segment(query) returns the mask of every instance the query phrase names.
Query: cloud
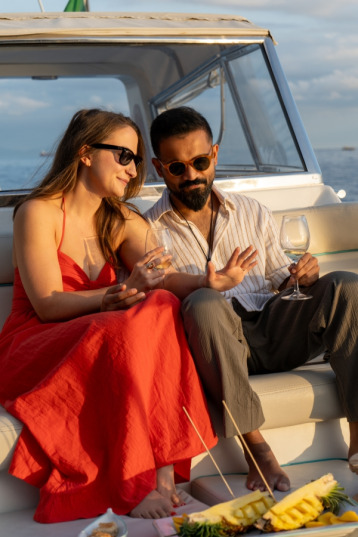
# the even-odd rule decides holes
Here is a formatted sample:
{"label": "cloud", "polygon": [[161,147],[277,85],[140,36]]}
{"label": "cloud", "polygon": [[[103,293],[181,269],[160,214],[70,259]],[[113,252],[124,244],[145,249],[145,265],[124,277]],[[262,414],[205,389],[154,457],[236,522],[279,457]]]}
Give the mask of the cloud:
{"label": "cloud", "polygon": [[[344,16],[345,11],[351,7],[358,11],[356,0],[332,0],[328,3],[327,0],[301,0],[297,2],[282,0],[241,0],[239,4],[239,8],[242,14],[247,10],[268,10],[273,11],[278,10],[283,13],[297,14],[321,17]],[[217,7],[220,6],[220,10],[232,9],[233,12],[237,12],[238,4],[237,0],[227,0],[221,1],[219,5],[217,0],[196,0],[196,4],[203,6],[209,5]]]}
{"label": "cloud", "polygon": [[[357,31],[358,9],[358,0],[301,0],[297,2],[290,0],[223,0],[197,0],[193,2],[189,0],[154,0],[149,7],[152,11],[219,13],[236,14],[247,18],[255,24],[270,29],[278,44],[276,51],[303,119],[308,126],[318,144],[322,146],[319,135],[332,145],[334,135],[337,145],[358,145],[357,115],[358,79],[358,35]],[[23,88],[23,94],[33,98],[29,99],[30,109],[36,111],[38,106],[44,108],[45,102],[51,99],[55,102],[61,102],[60,87],[57,83],[52,85],[50,96],[39,97],[38,89],[31,91]],[[104,92],[92,87],[94,95],[100,100],[96,101],[85,100],[82,93],[79,97],[72,92],[71,105],[79,107],[90,105],[99,106]],[[118,0],[91,0],[91,11],[118,11]],[[148,11],[148,0],[132,0],[133,1],[122,9],[129,11]],[[15,111],[19,113],[20,107],[15,101],[3,103],[5,97],[0,93],[0,113]],[[46,9],[54,9],[59,0],[43,0]],[[112,95],[107,94],[104,102],[107,106],[115,101]],[[58,107],[58,115],[67,120],[67,116],[62,107]],[[19,4],[20,0],[11,0],[11,11]],[[328,140],[328,126],[332,126],[332,140]],[[38,10],[37,1],[31,0],[32,9]],[[29,0],[21,0],[22,5],[27,7]],[[350,134],[351,140],[347,138],[345,132]]]}
{"label": "cloud", "polygon": [[354,73],[349,73],[339,70],[335,70],[325,76],[313,78],[309,80],[298,80],[290,83],[291,90],[297,102],[305,102],[321,106],[327,103],[332,103],[335,107],[347,108],[345,107],[357,104],[358,84],[358,70]]}
{"label": "cloud", "polygon": [[25,96],[19,96],[13,95],[9,93],[0,93],[0,110],[3,115],[14,116],[20,116],[31,113],[40,109],[46,108],[49,106],[46,102]]}

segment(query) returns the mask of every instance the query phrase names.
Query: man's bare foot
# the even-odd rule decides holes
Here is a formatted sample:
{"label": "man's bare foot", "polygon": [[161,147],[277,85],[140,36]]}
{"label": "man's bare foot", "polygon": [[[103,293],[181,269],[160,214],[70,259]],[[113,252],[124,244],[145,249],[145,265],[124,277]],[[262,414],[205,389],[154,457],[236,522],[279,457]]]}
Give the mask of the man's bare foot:
{"label": "man's bare foot", "polygon": [[128,515],[135,518],[156,519],[170,516],[173,512],[173,505],[171,501],[167,498],[163,497],[157,490],[152,490]]}
{"label": "man's bare foot", "polygon": [[348,454],[348,458],[349,466],[352,472],[358,474],[358,422],[349,422],[350,434],[350,444]]}
{"label": "man's bare foot", "polygon": [[[281,468],[270,447],[266,442],[259,431],[257,430],[244,435],[245,440],[249,448],[266,480],[267,483],[271,490],[275,489],[284,492],[290,490],[290,482],[288,476]],[[246,449],[244,447],[245,458],[248,464],[249,468],[246,484],[247,488],[251,490],[265,490],[266,486],[256,467]]]}

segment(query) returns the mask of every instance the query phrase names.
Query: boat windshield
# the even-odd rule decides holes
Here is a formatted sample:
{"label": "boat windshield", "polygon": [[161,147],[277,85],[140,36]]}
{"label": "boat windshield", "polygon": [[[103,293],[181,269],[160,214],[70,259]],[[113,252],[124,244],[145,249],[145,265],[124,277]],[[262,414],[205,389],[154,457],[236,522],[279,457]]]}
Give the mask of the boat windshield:
{"label": "boat windshield", "polygon": [[44,163],[49,164],[55,143],[61,136],[72,115],[81,108],[98,107],[122,112],[134,119],[142,131],[148,155],[148,170],[147,185],[162,188],[162,181],[151,164],[150,123],[161,111],[184,104],[195,108],[205,116],[213,129],[214,140],[220,147],[216,178],[220,180],[234,180],[247,188],[267,187],[321,180],[319,169],[295,106],[270,38],[233,39],[230,43],[211,41],[193,41],[183,38],[172,40],[158,39],[154,42],[129,42],[117,39],[102,41],[92,41],[86,38],[84,42],[50,41],[46,44],[27,42],[0,43],[0,107],[2,116],[0,124],[0,192],[30,189],[44,174]]}
{"label": "boat windshield", "polygon": [[213,130],[214,141],[220,145],[217,177],[225,177],[255,174],[269,174],[301,172],[306,170],[295,136],[275,83],[271,70],[262,46],[255,44],[247,46],[238,46],[221,54],[220,58],[205,67],[199,72],[194,72],[152,101],[156,113],[180,105],[191,106],[200,111],[208,120]]}

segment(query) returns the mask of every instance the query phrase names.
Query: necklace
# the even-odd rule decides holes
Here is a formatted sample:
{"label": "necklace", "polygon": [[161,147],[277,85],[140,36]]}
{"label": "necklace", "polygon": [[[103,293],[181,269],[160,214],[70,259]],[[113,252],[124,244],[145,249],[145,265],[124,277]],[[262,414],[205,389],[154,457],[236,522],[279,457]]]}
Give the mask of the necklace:
{"label": "necklace", "polygon": [[187,219],[182,213],[176,206],[170,196],[170,200],[172,207],[176,210],[186,223],[187,226],[190,231],[205,257],[206,261],[206,268],[209,261],[211,261],[213,245],[214,233],[214,227],[213,222],[214,218],[213,201],[213,197],[211,192],[211,199],[210,197],[211,205],[211,211],[210,224],[209,233],[208,250],[207,254],[204,250],[199,240]]}

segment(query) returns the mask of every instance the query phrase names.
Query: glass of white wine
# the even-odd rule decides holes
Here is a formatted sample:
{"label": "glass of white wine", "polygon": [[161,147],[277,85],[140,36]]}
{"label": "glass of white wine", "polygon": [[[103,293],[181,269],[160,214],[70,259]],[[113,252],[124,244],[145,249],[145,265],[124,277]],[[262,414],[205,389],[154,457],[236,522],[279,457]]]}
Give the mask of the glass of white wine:
{"label": "glass of white wine", "polygon": [[[308,224],[305,215],[293,216],[284,215],[282,219],[280,234],[280,239],[281,247],[289,258],[295,263],[297,263],[299,259],[308,249],[310,241],[310,234]],[[299,287],[298,279],[296,279],[293,292],[290,294],[280,297],[285,300],[295,301],[296,300],[306,300],[312,298],[312,296],[301,293]]]}
{"label": "glass of white wine", "polygon": [[163,256],[170,255],[173,257],[166,262],[156,265],[155,269],[165,269],[170,267],[174,255],[174,251],[172,237],[169,228],[164,227],[160,228],[153,227],[148,229],[146,237],[146,253],[158,247],[163,247],[164,249],[161,255]]}

